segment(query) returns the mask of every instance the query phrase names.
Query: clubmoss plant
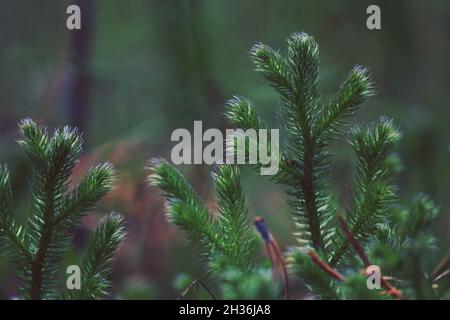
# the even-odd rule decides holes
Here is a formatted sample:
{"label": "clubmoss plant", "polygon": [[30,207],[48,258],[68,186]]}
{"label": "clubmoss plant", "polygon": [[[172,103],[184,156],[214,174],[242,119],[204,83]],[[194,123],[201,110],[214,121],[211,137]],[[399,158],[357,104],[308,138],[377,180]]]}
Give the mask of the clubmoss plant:
{"label": "clubmoss plant", "polygon": [[[351,117],[357,112],[364,101],[376,92],[366,68],[355,66],[344,79],[337,93],[328,99],[319,93],[319,48],[314,38],[304,33],[295,33],[287,39],[288,48],[285,55],[264,44],[256,44],[250,52],[257,71],[262,74],[279,95],[281,107],[275,118],[280,119],[281,140],[280,171],[270,179],[283,187],[296,231],[293,235],[298,244],[286,251],[286,258],[291,276],[302,280],[317,299],[424,299],[449,298],[449,259],[444,259],[439,265],[436,260],[437,248],[431,229],[439,211],[427,195],[419,194],[406,206],[398,198],[393,179],[395,168],[392,153],[401,136],[391,119],[383,117],[369,126],[351,125]],[[211,266],[217,270],[231,266],[245,270],[259,267],[252,258],[253,241],[247,220],[248,211],[237,183],[237,168],[228,166],[220,167],[214,182],[218,191],[219,214],[216,218],[208,212],[182,176],[174,167],[165,162],[153,163],[153,173],[150,178],[152,184],[162,189],[166,200],[169,220],[185,231],[189,239],[203,249]],[[347,208],[337,203],[331,184],[332,157],[329,146],[338,139],[343,139],[350,130],[348,140],[355,154],[356,168],[353,191]],[[240,129],[267,129],[252,102],[246,98],[236,95],[227,104],[226,117]],[[380,288],[369,289],[367,273],[374,264],[380,271]],[[217,279],[224,273],[216,272]]]}
{"label": "clubmoss plant", "polygon": [[105,163],[91,168],[78,185],[72,188],[70,184],[70,175],[82,151],[82,139],[77,130],[67,127],[55,131],[53,135],[49,135],[46,129],[39,126],[29,119],[25,119],[19,125],[21,136],[19,143],[25,152],[32,165],[32,203],[27,220],[23,223],[19,222],[13,212],[13,203],[10,176],[6,167],[0,166],[0,253],[3,258],[11,259],[16,264],[16,272],[21,284],[21,297],[29,299],[76,298],[87,299],[104,297],[110,284],[108,280],[112,257],[125,236],[123,219],[119,214],[112,213],[104,217],[100,222],[91,239],[81,265],[81,288],[77,290],[58,290],[61,278],[66,276],[62,260],[70,245],[74,229],[79,222],[81,217],[94,208],[97,202],[111,190],[115,177],[115,172],[111,164]]}

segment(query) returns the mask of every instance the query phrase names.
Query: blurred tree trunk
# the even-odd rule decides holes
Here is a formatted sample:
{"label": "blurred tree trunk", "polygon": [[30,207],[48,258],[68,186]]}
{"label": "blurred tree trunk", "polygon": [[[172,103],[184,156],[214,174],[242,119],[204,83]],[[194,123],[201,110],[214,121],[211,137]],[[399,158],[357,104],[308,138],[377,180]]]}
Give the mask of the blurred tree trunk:
{"label": "blurred tree trunk", "polygon": [[69,67],[66,85],[66,109],[72,125],[76,126],[83,132],[86,128],[87,122],[90,110],[91,90],[92,81],[89,68],[89,59],[91,51],[93,29],[93,19],[94,1],[90,0],[76,0],[74,4],[78,5],[81,9],[81,30],[77,30],[69,31],[69,40],[68,55]]}
{"label": "blurred tree trunk", "polygon": [[[180,126],[191,125],[193,120],[203,120],[203,129],[214,127],[224,131],[225,125],[224,118],[221,114],[223,110],[224,98],[220,84],[213,73],[212,53],[210,49],[212,45],[208,33],[208,26],[204,10],[205,1],[191,0],[180,1],[176,0],[162,0],[158,3],[158,16],[160,27],[164,31],[162,39],[164,43],[164,55],[170,57],[172,69],[170,74],[174,74],[173,89],[181,99],[167,102],[171,109],[170,115],[173,126]],[[207,183],[209,176],[203,165],[195,165],[192,174],[192,182],[199,194],[209,198],[211,190]],[[178,120],[173,118],[173,113],[186,115]]]}

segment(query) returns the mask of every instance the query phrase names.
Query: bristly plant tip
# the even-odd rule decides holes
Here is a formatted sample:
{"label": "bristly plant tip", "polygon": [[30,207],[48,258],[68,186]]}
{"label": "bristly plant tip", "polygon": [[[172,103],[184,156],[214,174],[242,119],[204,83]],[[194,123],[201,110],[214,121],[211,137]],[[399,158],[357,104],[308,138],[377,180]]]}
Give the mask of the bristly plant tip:
{"label": "bristly plant tip", "polygon": [[[279,172],[270,179],[284,189],[294,226],[297,246],[288,250],[286,256],[291,276],[300,278],[315,298],[330,299],[405,299],[450,298],[450,284],[447,259],[438,264],[435,260],[435,241],[430,229],[439,212],[429,197],[420,194],[408,205],[402,205],[398,198],[397,189],[393,182],[396,169],[393,163],[395,147],[401,135],[390,118],[383,117],[368,126],[352,124],[352,117],[366,100],[375,94],[375,87],[366,68],[356,65],[343,80],[337,92],[329,98],[319,93],[319,47],[314,38],[305,33],[294,33],[287,40],[287,50],[285,54],[262,43],[257,44],[249,51],[257,70],[278,93],[281,106],[280,114],[274,118],[281,119],[279,124],[282,150],[279,158]],[[254,293],[258,298],[267,297],[265,277],[270,269],[266,261],[257,260],[253,254],[254,235],[247,222],[249,211],[239,183],[239,172],[236,167],[227,165],[219,166],[213,177],[219,211],[211,214],[180,172],[167,162],[154,162],[150,182],[161,189],[165,198],[169,220],[185,232],[187,238],[201,249],[216,280],[223,298],[248,298],[250,294],[241,288],[250,282],[258,288]],[[346,136],[355,154],[356,167],[352,193],[347,206],[340,206],[331,184],[332,157],[329,147],[333,142]],[[226,105],[226,117],[240,129],[268,129],[251,100],[241,96],[234,96]],[[373,290],[368,283],[366,268],[377,265],[380,271],[381,288]],[[265,227],[256,224],[264,242],[269,239]],[[280,294],[279,285],[269,285],[272,297]]]}
{"label": "bristly plant tip", "polygon": [[26,222],[22,224],[17,221],[13,213],[12,192],[9,173],[6,167],[0,166],[0,234],[1,254],[15,262],[17,275],[21,282],[21,290],[23,298],[36,299],[67,298],[100,298],[106,296],[109,285],[108,279],[112,257],[124,237],[123,220],[119,214],[110,214],[103,218],[95,231],[89,244],[88,250],[81,264],[81,287],[75,293],[69,290],[58,291],[57,288],[61,275],[65,275],[62,260],[69,247],[73,232],[81,217],[94,208],[97,202],[111,190],[116,174],[112,165],[108,163],[101,164],[90,169],[86,175],[76,187],[70,187],[70,176],[82,151],[82,138],[76,129],[68,127],[56,130],[53,135],[49,135],[46,128],[39,126],[29,119],[24,119],[19,125],[21,136],[19,143],[25,152],[32,165],[32,203],[30,213]]}

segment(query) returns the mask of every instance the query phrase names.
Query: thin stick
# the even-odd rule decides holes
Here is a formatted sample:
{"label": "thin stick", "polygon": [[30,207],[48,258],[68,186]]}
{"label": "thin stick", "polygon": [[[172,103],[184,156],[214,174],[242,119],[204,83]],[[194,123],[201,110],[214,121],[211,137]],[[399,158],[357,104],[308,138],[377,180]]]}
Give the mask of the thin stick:
{"label": "thin stick", "polygon": [[276,270],[279,269],[280,271],[284,288],[284,297],[287,301],[289,299],[288,288],[288,277],[283,255],[277,242],[270,231],[266,223],[262,217],[256,216],[254,222],[254,224],[257,230],[260,234],[265,243],[267,254],[271,262],[272,270],[272,277],[275,279]]}
{"label": "thin stick", "polygon": [[[212,298],[213,300],[217,300],[215,296],[212,292],[200,279],[200,278],[210,272],[208,271],[197,278],[183,291],[180,297],[180,298],[184,298],[190,291],[193,287],[197,285],[197,289],[198,289],[198,285],[201,285],[208,293]],[[198,294],[198,291],[197,292]]]}
{"label": "thin stick", "polygon": [[435,278],[434,277],[433,282],[436,282],[448,275],[450,274],[450,270],[447,270],[441,273]]}
{"label": "thin stick", "polygon": [[447,275],[449,273],[450,263],[450,254],[449,254],[437,265],[432,274],[432,277],[433,281],[436,281]]}
{"label": "thin stick", "polygon": [[284,296],[285,300],[289,300],[288,285],[288,279],[287,272],[283,256],[276,241],[273,238],[271,242],[268,244],[272,246],[272,247],[275,254],[277,258],[278,264],[282,274],[284,287]]}
{"label": "thin stick", "polygon": [[321,259],[313,250],[309,249],[307,249],[307,254],[311,257],[312,261],[318,265],[322,270],[329,274],[335,279],[339,281],[345,281],[345,277],[332,267]]}
{"label": "thin stick", "polygon": [[[363,263],[366,268],[370,266],[371,264],[369,259],[362,246],[358,242],[353,234],[350,230],[347,224],[342,215],[338,215],[338,219],[342,230],[343,230],[345,236],[363,262]],[[402,295],[400,291],[393,286],[389,281],[382,277],[381,278],[381,282],[382,286],[386,289],[388,294],[392,295],[400,299]]]}
{"label": "thin stick", "polygon": [[350,230],[346,222],[342,216],[343,215],[338,215],[337,217],[342,230],[347,239],[363,262],[364,266],[367,267],[371,265],[370,261],[364,250],[360,244],[359,244],[354,236]]}
{"label": "thin stick", "polygon": [[199,282],[197,282],[195,286],[195,292],[196,300],[199,300],[200,296],[200,289]]}

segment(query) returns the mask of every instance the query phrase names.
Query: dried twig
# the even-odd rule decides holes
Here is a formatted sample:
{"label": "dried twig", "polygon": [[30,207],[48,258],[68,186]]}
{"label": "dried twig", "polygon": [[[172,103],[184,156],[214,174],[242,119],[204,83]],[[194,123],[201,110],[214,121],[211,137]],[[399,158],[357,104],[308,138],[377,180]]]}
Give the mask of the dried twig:
{"label": "dried twig", "polygon": [[433,281],[436,281],[444,277],[449,274],[450,264],[450,254],[449,254],[437,265],[432,274],[432,277]]}
{"label": "dried twig", "polygon": [[364,266],[367,267],[371,265],[370,261],[363,248],[357,241],[356,239],[350,230],[346,222],[342,216],[343,215],[338,215],[338,220],[341,228],[345,236],[349,242],[363,262]]}
{"label": "dried twig", "polygon": [[273,236],[268,227],[265,221],[262,217],[258,216],[255,219],[254,224],[258,232],[259,232],[265,243],[267,254],[271,262],[273,275],[277,267],[282,277],[284,288],[284,296],[285,300],[289,300],[288,285],[288,277],[285,263],[283,255],[281,250],[276,240]]}
{"label": "dried twig", "polygon": [[[338,220],[342,230],[347,239],[354,249],[363,262],[363,263],[366,268],[370,266],[371,264],[369,259],[362,246],[358,242],[348,226],[342,215],[338,215]],[[385,277],[381,277],[381,282],[382,286],[386,289],[386,293],[396,297],[397,299],[402,297],[401,291],[395,288]]]}
{"label": "dried twig", "polygon": [[313,250],[309,249],[307,249],[307,254],[311,257],[312,261],[318,265],[322,270],[329,274],[335,279],[339,281],[344,281],[345,277],[320,258]]}
{"label": "dried twig", "polygon": [[216,298],[215,296],[209,288],[202,282],[200,278],[204,275],[208,273],[207,271],[206,273],[192,281],[190,285],[181,293],[180,298],[181,299],[185,297],[191,290],[191,289],[195,287],[196,289],[196,294],[198,299],[199,292],[198,290],[200,285],[204,288],[214,301]]}

